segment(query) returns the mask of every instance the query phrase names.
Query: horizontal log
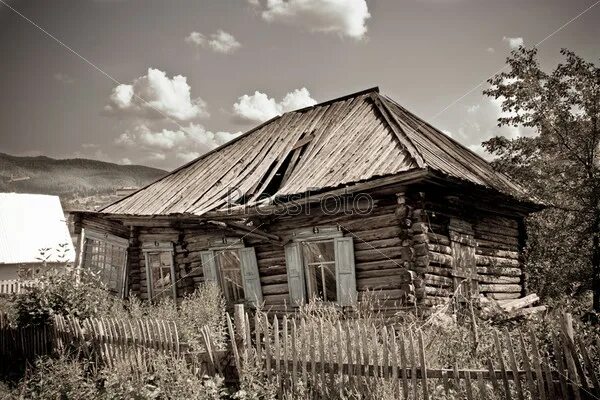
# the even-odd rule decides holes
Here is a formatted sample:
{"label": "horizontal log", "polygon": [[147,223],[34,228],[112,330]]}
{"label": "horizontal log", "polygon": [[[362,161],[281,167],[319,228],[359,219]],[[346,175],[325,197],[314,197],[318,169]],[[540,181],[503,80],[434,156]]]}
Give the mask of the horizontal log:
{"label": "horizontal log", "polygon": [[491,242],[500,243],[511,246],[518,246],[519,242],[517,238],[498,235],[494,235],[480,232],[475,236],[476,241],[483,240],[489,241]]}
{"label": "horizontal log", "polygon": [[489,298],[491,298],[497,300],[516,299],[521,297],[521,293],[486,293],[485,296]]}
{"label": "horizontal log", "polygon": [[288,294],[284,294],[266,295],[263,292],[263,298],[264,304],[265,306],[289,304],[290,303]]}
{"label": "horizontal log", "polygon": [[474,229],[477,236],[477,232],[490,234],[494,235],[496,234],[504,236],[517,238],[519,237],[519,233],[518,229],[505,227],[493,226],[495,225],[475,224]]}
{"label": "horizontal log", "polygon": [[355,262],[361,262],[374,261],[383,259],[408,257],[407,250],[408,249],[399,246],[393,247],[379,249],[374,249],[355,251]]}
{"label": "horizontal log", "polygon": [[285,257],[275,257],[273,258],[259,258],[257,259],[257,263],[259,267],[271,266],[280,265],[285,265]]}
{"label": "horizontal log", "polygon": [[444,235],[443,235],[430,232],[428,234],[429,242],[434,244],[438,244],[448,246],[450,245],[450,241],[448,237]]}
{"label": "horizontal log", "polygon": [[515,251],[499,250],[495,249],[483,248],[480,247],[476,248],[476,254],[494,257],[506,258],[511,259],[519,259],[519,252]]}
{"label": "horizontal log", "polygon": [[501,306],[504,310],[508,312],[522,308],[526,307],[533,304],[539,300],[538,295],[534,293],[519,299],[504,303]]}
{"label": "horizontal log", "polygon": [[262,285],[262,290],[263,296],[266,295],[287,294],[289,289],[287,283],[283,283],[285,284]]}
{"label": "horizontal log", "polygon": [[287,273],[287,271],[285,265],[271,265],[269,266],[265,266],[259,267],[259,274],[261,277],[277,275],[283,275]]}
{"label": "horizontal log", "polygon": [[401,228],[397,225],[395,226],[379,228],[368,230],[364,230],[349,232],[348,234],[353,237],[357,240],[368,241],[386,239],[398,237],[401,233]]}
{"label": "horizontal log", "polygon": [[[261,285],[281,284],[283,283],[287,284],[287,275],[285,274],[281,274],[279,275],[261,276],[260,279]],[[260,271],[259,274],[260,276]]]}
{"label": "horizontal log", "polygon": [[480,219],[480,223],[485,224],[502,226],[509,227],[514,229],[518,229],[518,224],[517,220],[496,216],[494,217],[484,217]]}
{"label": "horizontal log", "polygon": [[476,254],[475,259],[476,265],[487,266],[511,267],[519,267],[520,263],[519,260],[504,258],[496,257],[481,255]]}
{"label": "horizontal log", "polygon": [[433,274],[426,273],[425,276],[425,282],[427,285],[431,285],[436,286],[436,285],[447,286],[453,286],[453,280],[450,278],[437,275]]}
{"label": "horizontal log", "polygon": [[398,236],[397,238],[384,239],[365,242],[358,240],[354,240],[354,247],[355,251],[374,249],[393,247],[401,246],[401,240]]}
{"label": "horizontal log", "polygon": [[517,284],[479,284],[479,291],[482,292],[505,293],[520,293],[522,289],[521,285]]}
{"label": "horizontal log", "polygon": [[484,275],[478,275],[477,279],[480,283],[501,284],[512,284],[514,283],[519,284],[521,281],[521,277],[517,276],[506,276]]}
{"label": "horizontal log", "polygon": [[399,289],[395,289],[391,290],[387,290],[365,291],[360,291],[358,294],[358,300],[363,301],[367,299],[384,300],[402,299],[406,297],[406,296],[413,291],[411,290],[408,291]]}
{"label": "horizontal log", "polygon": [[401,271],[405,269],[398,267],[394,267],[396,268],[380,269],[378,270],[356,271],[356,280],[362,279],[378,277],[384,277],[397,275]]}
{"label": "horizontal log", "polygon": [[431,251],[443,254],[451,255],[452,254],[452,250],[450,246],[437,244],[433,243],[432,244],[430,240],[430,243],[428,243],[428,249]]}
{"label": "horizontal log", "polygon": [[435,287],[429,286],[425,286],[425,292],[427,296],[450,297],[452,293],[452,291],[446,289]]}
{"label": "horizontal log", "polygon": [[487,240],[480,238],[476,238],[476,242],[478,247],[481,248],[486,248],[498,250],[506,250],[516,252],[520,251],[518,245],[511,245],[494,241]]}
{"label": "horizontal log", "polygon": [[447,266],[451,266],[452,264],[453,257],[452,256],[447,254],[443,254],[431,251],[429,254],[429,259],[431,264],[443,265]]}
{"label": "horizontal log", "polygon": [[522,276],[523,272],[520,268],[488,266],[484,267],[478,265],[476,268],[478,274],[488,275],[511,276]]}
{"label": "horizontal log", "polygon": [[391,275],[393,276],[379,277],[370,278],[362,279],[357,279],[357,290],[361,291],[372,290],[382,290],[401,289],[403,284],[407,284],[412,281],[405,276],[399,275]]}
{"label": "horizontal log", "polygon": [[358,262],[354,265],[357,272],[362,271],[378,270],[383,269],[388,269],[403,268],[404,262],[401,258],[389,258],[391,259],[386,259],[374,261],[364,262]]}
{"label": "horizontal log", "polygon": [[432,266],[434,265],[429,265],[425,270],[426,273],[441,276],[448,277],[452,277],[452,270],[451,268]]}

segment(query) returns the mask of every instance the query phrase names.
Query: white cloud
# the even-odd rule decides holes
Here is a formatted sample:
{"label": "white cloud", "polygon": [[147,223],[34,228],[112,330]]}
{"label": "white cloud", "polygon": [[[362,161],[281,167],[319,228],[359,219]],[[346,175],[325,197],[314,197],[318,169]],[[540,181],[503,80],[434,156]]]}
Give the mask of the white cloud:
{"label": "white cloud", "polygon": [[522,37],[508,37],[504,36],[503,39],[504,42],[508,43],[508,44],[511,49],[515,49],[523,45],[524,41]]}
{"label": "white cloud", "polygon": [[126,131],[119,136],[115,141],[116,144],[129,149],[142,152],[142,157],[152,161],[163,161],[171,157],[186,161],[196,158],[202,154],[215,148],[240,135],[241,132],[234,133],[224,132],[212,132],[205,129],[202,125],[191,123],[188,126],[178,129],[173,130],[165,128],[158,130],[154,130],[144,124],[137,125],[132,129]]}
{"label": "white cloud", "polygon": [[127,165],[132,165],[132,161],[128,158],[127,157],[120,159],[120,164]]}
{"label": "white cloud", "polygon": [[199,97],[192,99],[191,90],[186,77],[179,75],[169,78],[166,73],[157,69],[149,68],[147,74],[134,80],[131,84],[121,84],[115,87],[109,99],[109,103],[104,110],[110,114],[157,119],[170,119],[180,121],[188,121],[207,116],[206,103]]}
{"label": "white cloud", "polygon": [[486,50],[486,52],[491,53],[495,53],[495,49],[492,47],[488,47]]}
{"label": "white cloud", "polygon": [[184,39],[187,43],[202,47],[211,49],[216,52],[226,54],[231,53],[241,47],[241,44],[237,41],[233,35],[222,30],[219,30],[215,33],[211,34],[209,38],[199,32],[193,31]]}
{"label": "white cloud", "polygon": [[269,0],[261,7],[260,2],[256,0],[249,0],[249,3],[261,8],[261,17],[268,22],[279,22],[290,25],[300,26],[312,32],[336,33],[341,36],[345,36],[357,39],[363,39],[367,31],[366,21],[370,16],[366,0]]}
{"label": "white cloud", "polygon": [[301,88],[288,93],[283,98],[279,103],[273,98],[269,98],[267,94],[257,91],[251,95],[244,95],[238,98],[238,100],[233,106],[234,115],[239,122],[262,122],[282,113],[313,105],[317,103],[310,95],[309,91],[305,88]]}
{"label": "white cloud", "polygon": [[71,84],[75,82],[75,80],[70,76],[64,73],[62,73],[58,72],[53,75],[54,79],[60,82],[67,84]]}

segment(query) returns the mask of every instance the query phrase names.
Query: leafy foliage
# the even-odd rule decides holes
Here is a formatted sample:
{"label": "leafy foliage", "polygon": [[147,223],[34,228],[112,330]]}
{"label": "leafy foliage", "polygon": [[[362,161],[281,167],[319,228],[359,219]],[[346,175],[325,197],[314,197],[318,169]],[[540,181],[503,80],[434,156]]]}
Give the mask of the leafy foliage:
{"label": "leafy foliage", "polygon": [[577,294],[593,288],[595,292],[594,307],[600,311],[600,177],[598,152],[600,143],[600,68],[564,48],[561,52],[565,59],[549,74],[540,68],[536,49],[521,48],[512,52],[507,61],[510,70],[495,75],[488,82],[492,85],[484,94],[502,100],[502,108],[506,115],[498,119],[499,124],[534,128],[538,132],[536,136],[511,139],[496,137],[484,143],[485,148],[498,158],[493,162],[496,168],[512,176],[535,196],[550,205],[549,209],[532,218],[530,222],[529,255],[528,269],[532,279],[533,289],[546,296],[557,296],[561,293]]}

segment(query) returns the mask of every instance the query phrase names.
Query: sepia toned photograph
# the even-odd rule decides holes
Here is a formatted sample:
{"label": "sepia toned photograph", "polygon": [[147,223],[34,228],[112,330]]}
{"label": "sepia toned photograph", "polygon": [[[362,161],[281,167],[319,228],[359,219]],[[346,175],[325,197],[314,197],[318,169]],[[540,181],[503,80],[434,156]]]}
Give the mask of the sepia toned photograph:
{"label": "sepia toned photograph", "polygon": [[514,400],[600,400],[600,0],[0,0],[0,399],[255,400],[329,399],[334,400]]}

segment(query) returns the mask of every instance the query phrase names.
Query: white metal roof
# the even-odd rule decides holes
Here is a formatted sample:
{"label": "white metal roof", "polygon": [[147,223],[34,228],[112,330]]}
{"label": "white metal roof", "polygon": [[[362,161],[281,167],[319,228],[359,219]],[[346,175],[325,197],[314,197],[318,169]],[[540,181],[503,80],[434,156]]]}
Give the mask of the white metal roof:
{"label": "white metal roof", "polygon": [[57,196],[33,194],[5,193],[0,193],[0,264],[29,263],[39,263],[41,255],[40,250],[46,248],[51,249],[45,253],[49,255],[48,262],[58,262],[62,261],[73,262],[75,257],[75,251],[60,202]]}

